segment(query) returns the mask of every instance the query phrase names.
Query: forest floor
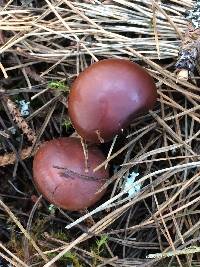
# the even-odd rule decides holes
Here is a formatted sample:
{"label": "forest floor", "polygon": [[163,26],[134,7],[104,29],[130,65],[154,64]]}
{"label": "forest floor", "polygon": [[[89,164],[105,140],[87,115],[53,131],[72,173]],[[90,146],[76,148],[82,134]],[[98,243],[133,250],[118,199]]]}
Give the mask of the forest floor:
{"label": "forest floor", "polygon": [[[114,266],[126,267],[175,266],[200,266],[200,220],[200,181],[199,176],[200,154],[200,120],[199,69],[195,70],[192,76],[185,80],[178,79],[176,65],[179,50],[189,25],[185,17],[186,11],[192,9],[192,1],[114,0],[60,0],[0,0],[0,134],[0,266],[45,266],[79,267]],[[32,180],[32,165],[34,153],[42,142],[61,136],[72,136],[75,131],[69,121],[67,100],[71,84],[78,74],[92,63],[105,58],[122,58],[137,62],[147,70],[155,80],[158,91],[158,100],[153,110],[134,120],[130,127],[108,144],[99,146],[108,158],[102,165],[109,163],[111,167],[108,189],[102,200],[84,212],[68,212],[52,205],[40,196],[36,190]],[[122,194],[122,189],[127,177],[134,177],[134,173],[138,173],[135,184],[135,195]]]}

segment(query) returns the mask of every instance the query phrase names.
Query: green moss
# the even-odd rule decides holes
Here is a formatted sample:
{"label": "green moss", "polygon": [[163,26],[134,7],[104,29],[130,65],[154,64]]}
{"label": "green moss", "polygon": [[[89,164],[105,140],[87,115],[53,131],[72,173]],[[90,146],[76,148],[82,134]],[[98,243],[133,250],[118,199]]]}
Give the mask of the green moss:
{"label": "green moss", "polygon": [[104,253],[105,255],[105,249],[107,244],[108,238],[108,236],[106,235],[102,235],[100,239],[96,241],[96,242],[95,246],[91,249],[91,253],[93,254],[93,266],[97,266],[100,262],[99,261],[99,257],[103,255]]}
{"label": "green moss", "polygon": [[100,239],[96,241],[97,249],[98,254],[100,255],[104,250],[107,244],[108,238],[108,236],[106,235],[102,235]]}
{"label": "green moss", "polygon": [[62,231],[57,231],[59,232],[51,232],[50,235],[51,237],[62,241],[69,242],[69,237],[66,233]]}
{"label": "green moss", "polygon": [[[78,257],[75,253],[69,252],[66,253],[58,260],[64,264],[71,263],[72,263],[74,267],[83,267],[83,266],[79,261]],[[49,257],[52,258],[53,258],[58,254],[54,253],[49,253]]]}
{"label": "green moss", "polygon": [[64,82],[60,81],[52,81],[48,83],[48,88],[52,89],[67,92],[65,91],[69,91],[69,88]]}

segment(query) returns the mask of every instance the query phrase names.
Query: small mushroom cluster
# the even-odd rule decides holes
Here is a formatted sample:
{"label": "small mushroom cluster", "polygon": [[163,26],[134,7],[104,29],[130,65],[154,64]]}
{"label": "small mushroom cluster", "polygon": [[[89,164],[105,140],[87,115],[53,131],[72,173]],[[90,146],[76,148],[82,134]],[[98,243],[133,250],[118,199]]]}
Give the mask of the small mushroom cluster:
{"label": "small mushroom cluster", "polygon": [[108,170],[102,168],[96,172],[92,170],[106,159],[100,150],[95,144],[106,142],[110,140],[117,134],[118,134],[131,123],[133,119],[153,108],[157,97],[157,90],[153,79],[146,70],[137,64],[124,59],[106,59],[93,64],[80,74],[73,83],[70,91],[68,103],[69,111],[69,115],[73,125],[78,134],[89,144],[87,154],[88,154],[87,169],[85,165],[85,155],[80,140],[72,137],[55,139],[42,144],[35,156],[33,164],[33,174],[35,185],[45,198],[55,205],[68,210],[75,211],[84,209],[96,203],[104,194],[105,190],[99,191],[109,176]]}

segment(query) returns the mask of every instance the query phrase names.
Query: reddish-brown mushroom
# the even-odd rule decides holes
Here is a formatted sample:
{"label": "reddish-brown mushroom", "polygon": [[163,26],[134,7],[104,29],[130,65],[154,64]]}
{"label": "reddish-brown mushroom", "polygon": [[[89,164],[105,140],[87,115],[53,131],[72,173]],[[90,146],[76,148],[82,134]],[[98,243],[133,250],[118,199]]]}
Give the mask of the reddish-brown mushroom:
{"label": "reddish-brown mushroom", "polygon": [[156,87],[153,79],[144,68],[127,60],[117,59],[106,59],[93,64],[80,74],[74,82],[70,91],[68,104],[69,106],[69,113],[72,123],[79,135],[83,137],[84,139],[93,143],[105,142],[113,138],[119,132],[130,124],[134,118],[150,109],[152,109],[156,101],[157,95]]}
{"label": "reddish-brown mushroom", "polygon": [[85,159],[82,146],[80,140],[77,138],[59,138],[43,143],[35,155],[33,166],[33,175],[35,184],[39,192],[50,202],[64,209],[75,211],[86,208],[96,203],[103,195],[106,191],[97,192],[105,182],[108,177],[108,171],[103,168],[96,172],[92,170],[105,160],[104,156],[98,148],[94,146],[88,147],[88,172],[86,172],[85,163]]}

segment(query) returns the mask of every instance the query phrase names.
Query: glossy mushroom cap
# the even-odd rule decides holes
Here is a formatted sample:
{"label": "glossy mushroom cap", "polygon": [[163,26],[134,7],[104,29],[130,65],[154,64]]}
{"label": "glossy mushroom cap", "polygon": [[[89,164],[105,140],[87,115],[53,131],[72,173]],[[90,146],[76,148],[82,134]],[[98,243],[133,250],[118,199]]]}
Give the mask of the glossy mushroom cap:
{"label": "glossy mushroom cap", "polygon": [[95,143],[105,142],[110,140],[123,129],[129,125],[134,118],[153,108],[157,97],[157,90],[153,78],[149,75],[147,71],[137,64],[126,60],[118,59],[106,59],[93,64],[80,74],[76,79],[72,86],[70,91],[68,104],[69,108],[69,113],[72,123],[78,134],[88,141]]}
{"label": "glossy mushroom cap", "polygon": [[105,192],[105,190],[98,193],[97,192],[105,182],[109,175],[107,170],[103,168],[94,173],[92,170],[105,160],[104,156],[98,148],[93,146],[88,148],[88,167],[89,171],[85,173],[85,160],[81,143],[78,138],[59,138],[46,142],[41,145],[34,158],[33,165],[33,174],[34,182],[38,190],[48,201],[61,208],[73,211],[84,209],[94,204],[102,197]]}

